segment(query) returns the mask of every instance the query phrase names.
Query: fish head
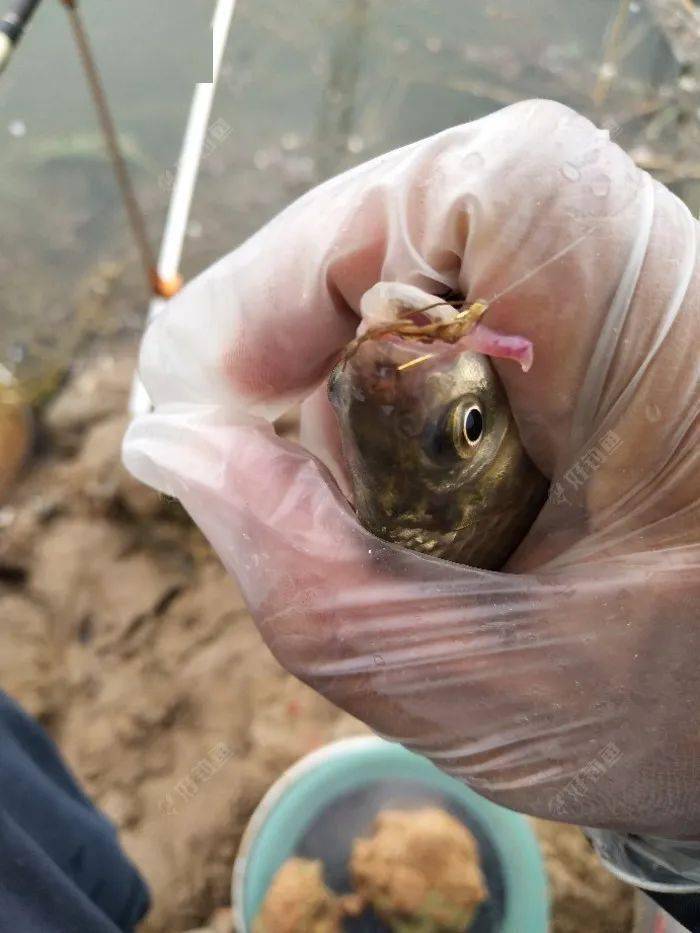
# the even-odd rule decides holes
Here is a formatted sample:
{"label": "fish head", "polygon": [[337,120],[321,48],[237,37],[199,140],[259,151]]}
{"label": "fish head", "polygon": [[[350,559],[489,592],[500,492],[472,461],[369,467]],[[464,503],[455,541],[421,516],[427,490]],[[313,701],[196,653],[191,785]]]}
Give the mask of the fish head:
{"label": "fish head", "polygon": [[[441,344],[424,345],[394,337],[361,343],[351,358],[337,365],[329,378],[329,396],[339,423],[344,455],[350,472],[358,518],[367,529],[383,539],[432,555],[484,567],[500,566],[517,544],[512,541],[526,511],[532,520],[532,481],[540,476],[524,450],[501,381],[487,356]],[[541,505],[543,483],[537,482]]]}

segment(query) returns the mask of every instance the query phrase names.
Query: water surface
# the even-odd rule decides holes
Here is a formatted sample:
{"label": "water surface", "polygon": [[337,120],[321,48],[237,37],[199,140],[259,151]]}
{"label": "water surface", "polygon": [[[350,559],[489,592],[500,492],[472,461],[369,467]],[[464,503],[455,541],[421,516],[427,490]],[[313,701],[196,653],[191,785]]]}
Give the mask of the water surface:
{"label": "water surface", "polygon": [[[299,11],[285,0],[239,0],[188,234],[183,271],[189,276],[242,240],[289,201],[318,181],[373,155],[534,95],[557,98],[610,127],[620,143],[644,158],[690,160],[688,140],[697,133],[694,91],[678,96],[679,65],[646,5],[633,2],[613,48],[609,43],[621,4],[614,0],[563,3],[550,0],[511,0],[489,3],[460,0],[309,0]],[[84,333],[136,334],[148,300],[61,5],[45,3],[8,72],[0,82],[0,271],[2,278],[0,362],[26,370],[65,364],[85,349]],[[160,236],[193,84],[211,73],[209,22],[212,0],[120,0],[119,4],[102,1],[82,6],[154,242]],[[697,197],[697,182],[674,179],[663,159],[658,173],[691,200]]]}

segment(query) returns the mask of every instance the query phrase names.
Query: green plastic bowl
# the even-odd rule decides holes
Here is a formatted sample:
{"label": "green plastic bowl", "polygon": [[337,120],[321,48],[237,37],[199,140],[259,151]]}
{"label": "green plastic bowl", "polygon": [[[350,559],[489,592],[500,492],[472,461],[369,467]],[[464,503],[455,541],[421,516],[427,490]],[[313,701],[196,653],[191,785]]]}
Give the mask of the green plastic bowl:
{"label": "green plastic bowl", "polygon": [[232,904],[238,933],[250,933],[273,877],[286,859],[294,855],[323,858],[328,884],[338,892],[344,888],[336,881],[346,865],[352,838],[368,829],[374,814],[388,805],[413,806],[438,803],[460,818],[476,836],[491,897],[477,915],[471,929],[515,933],[547,933],[549,920],[549,902],[546,875],[537,840],[524,817],[487,801],[461,783],[439,771],[432,763],[400,746],[374,737],[358,737],[335,742],[301,759],[272,786],[255,811],[243,837],[233,871]]}

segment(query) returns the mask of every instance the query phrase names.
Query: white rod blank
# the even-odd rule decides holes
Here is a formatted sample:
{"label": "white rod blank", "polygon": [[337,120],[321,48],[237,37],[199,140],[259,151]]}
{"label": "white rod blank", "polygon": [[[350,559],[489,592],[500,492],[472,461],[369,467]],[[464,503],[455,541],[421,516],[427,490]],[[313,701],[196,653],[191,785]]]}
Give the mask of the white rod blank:
{"label": "white rod blank", "polygon": [[[161,278],[166,281],[174,280],[178,276],[190,213],[204,147],[208,135],[210,118],[224,54],[235,10],[236,0],[218,0],[212,22],[213,44],[212,82],[196,84],[174,182],[158,262],[158,271]],[[137,374],[133,380],[129,409],[132,416],[145,413],[151,409],[151,402]],[[147,324],[162,311],[167,302],[163,298],[155,297],[150,302]]]}

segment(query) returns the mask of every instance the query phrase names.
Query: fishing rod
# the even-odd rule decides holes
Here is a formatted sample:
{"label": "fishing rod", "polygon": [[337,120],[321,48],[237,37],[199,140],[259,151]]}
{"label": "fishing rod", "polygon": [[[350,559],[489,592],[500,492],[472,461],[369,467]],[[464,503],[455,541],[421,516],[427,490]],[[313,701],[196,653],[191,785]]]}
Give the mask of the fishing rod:
{"label": "fishing rod", "polygon": [[[137,200],[101,79],[78,8],[78,0],[60,0],[67,12],[78,52],[93,99],[104,139],[151,294],[147,324],[162,310],[167,300],[179,291],[183,283],[179,270],[192,201],[205,144],[210,131],[209,122],[225,49],[230,32],[236,0],[217,0],[211,24],[213,43],[212,81],[196,85],[176,173],[159,256],[157,262],[149,240],[144,216]],[[0,20],[0,74],[4,70],[41,0],[13,0],[10,11]],[[135,374],[129,406],[130,413],[135,414],[150,410],[151,402],[139,378]]]}
{"label": "fishing rod", "polygon": [[[180,280],[179,268],[190,214],[191,206],[205,144],[210,129],[209,124],[214,99],[219,79],[223,57],[232,23],[236,0],[218,0],[212,21],[213,57],[212,82],[196,84],[177,168],[157,266],[158,273],[164,281],[174,282]],[[128,410],[132,416],[146,413],[152,409],[151,401],[137,373],[133,380]],[[162,311],[166,303],[164,297],[156,295],[152,298],[148,312],[147,325]]]}
{"label": "fishing rod", "polygon": [[6,67],[26,28],[41,0],[15,0],[10,9],[0,21],[0,75]]}

